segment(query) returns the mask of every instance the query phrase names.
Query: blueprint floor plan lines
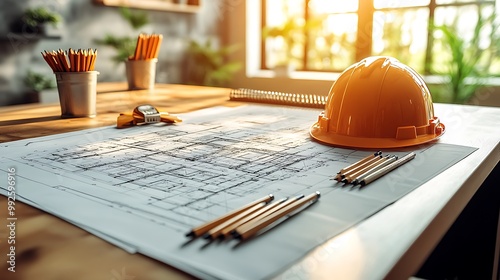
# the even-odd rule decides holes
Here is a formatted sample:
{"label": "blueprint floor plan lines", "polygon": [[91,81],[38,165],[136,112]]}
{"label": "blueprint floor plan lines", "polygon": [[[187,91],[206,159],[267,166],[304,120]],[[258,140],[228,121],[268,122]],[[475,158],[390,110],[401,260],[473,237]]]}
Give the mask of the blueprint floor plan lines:
{"label": "blueprint floor plan lines", "polygon": [[[309,128],[317,118],[319,110],[251,105],[234,108],[219,107],[185,114],[182,122],[174,125],[142,125],[124,129],[107,127],[0,144],[0,175],[4,176],[10,165],[16,166],[18,194],[23,201],[66,220],[129,251],[136,251],[173,265],[201,278],[248,279],[268,278],[290,265],[322,242],[338,234],[387,206],[474,151],[474,148],[437,143],[415,148],[416,159],[406,164],[394,176],[399,175],[396,186],[388,175],[361,189],[348,188],[332,179],[340,169],[361,159],[375,151],[347,149],[324,145],[310,139]],[[271,194],[278,198],[309,194],[317,191],[321,191],[321,199],[298,216],[251,241],[252,246],[242,246],[236,250],[224,243],[207,246],[205,240],[195,240],[188,246],[182,246],[186,241],[185,234],[192,228],[266,195]],[[407,150],[390,152],[399,155],[407,154]],[[5,195],[6,189],[0,186],[0,193]]]}

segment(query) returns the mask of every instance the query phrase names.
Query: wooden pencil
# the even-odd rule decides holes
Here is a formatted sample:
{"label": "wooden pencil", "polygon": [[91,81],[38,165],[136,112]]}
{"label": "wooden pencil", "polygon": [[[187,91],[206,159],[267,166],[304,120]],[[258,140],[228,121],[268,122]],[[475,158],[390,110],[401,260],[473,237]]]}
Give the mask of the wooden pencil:
{"label": "wooden pencil", "polygon": [[142,52],[141,55],[141,59],[146,59],[148,46],[149,40],[149,35],[144,35]]}
{"label": "wooden pencil", "polygon": [[84,49],[84,54],[85,66],[83,71],[89,71],[90,63],[90,54],[87,48],[85,51]]}
{"label": "wooden pencil", "polygon": [[283,208],[261,219],[259,219],[254,222],[250,222],[243,225],[237,228],[234,233],[235,238],[242,240],[246,239],[256,234],[263,229],[268,226],[289,215],[293,214],[294,210],[296,213],[300,208],[305,209],[308,203],[313,203],[317,201],[320,196],[320,192],[316,192],[303,198],[297,200]]}
{"label": "wooden pencil", "polygon": [[93,49],[90,49],[91,56],[91,60],[89,70],[92,71],[94,70],[95,59],[96,57],[97,51],[96,49],[95,53]]}
{"label": "wooden pencil", "polygon": [[344,168],[339,171],[334,179],[339,181],[343,179],[345,173],[353,169],[377,156],[381,155],[382,151],[378,151],[373,154],[369,155],[366,157]]}
{"label": "wooden pencil", "polygon": [[48,56],[46,52],[41,52],[42,56],[49,66],[53,71],[54,72],[56,72],[55,66],[53,64],[50,57]]}
{"label": "wooden pencil", "polygon": [[144,49],[143,58],[144,60],[148,59],[149,51],[151,47],[151,35],[146,35],[145,41],[146,43],[146,48]]}
{"label": "wooden pencil", "polygon": [[76,61],[76,51],[72,49],[70,49],[69,57],[70,63],[70,71],[75,72],[77,71],[76,66],[77,62]]}
{"label": "wooden pencil", "polygon": [[53,56],[55,61],[56,61],[57,68],[59,72],[60,72],[64,71],[64,69],[62,65],[62,61],[58,53],[59,52],[53,51],[52,53],[52,57]]}
{"label": "wooden pencil", "polygon": [[160,34],[158,34],[156,43],[155,50],[153,58],[158,58],[159,54],[159,50],[163,39],[163,36]]}
{"label": "wooden pencil", "polygon": [[188,237],[197,237],[203,235],[215,227],[236,216],[250,208],[254,206],[263,202],[269,203],[268,202],[274,199],[274,195],[270,194],[263,197],[245,205],[226,214],[213,220],[194,228],[185,235]]}
{"label": "wooden pencil", "polygon": [[388,159],[389,159],[389,156],[384,156],[386,157],[377,158],[379,159],[354,172],[346,175],[342,181],[343,182],[350,183],[358,176],[375,167],[381,164]]}
{"label": "wooden pencil", "polygon": [[58,72],[62,72],[63,71],[62,66],[59,61],[58,56],[57,58],[57,53],[54,51],[53,50],[50,54]]}
{"label": "wooden pencil", "polygon": [[62,67],[63,71],[69,71],[69,66],[67,61],[66,58],[64,51],[60,49],[57,55],[59,59],[59,61]]}
{"label": "wooden pencil", "polygon": [[87,71],[87,52],[86,50],[82,50],[82,58],[81,56],[82,62],[82,67],[81,71],[83,72]]}
{"label": "wooden pencil", "polygon": [[82,68],[81,51],[81,49],[78,49],[76,53],[77,68],[77,72],[80,72]]}
{"label": "wooden pencil", "polygon": [[139,34],[137,39],[135,51],[133,58],[134,60],[138,60],[140,58],[140,54],[142,45],[142,34]]}

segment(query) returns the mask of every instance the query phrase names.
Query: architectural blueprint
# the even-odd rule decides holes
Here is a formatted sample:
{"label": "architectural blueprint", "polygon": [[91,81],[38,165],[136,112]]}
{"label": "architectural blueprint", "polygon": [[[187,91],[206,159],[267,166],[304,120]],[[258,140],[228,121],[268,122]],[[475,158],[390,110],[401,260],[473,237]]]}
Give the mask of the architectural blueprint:
{"label": "architectural blueprint", "polygon": [[[9,167],[16,167],[18,177],[17,194],[23,201],[71,222],[132,252],[139,252],[170,264],[202,278],[257,279],[272,277],[302,257],[313,248],[390,204],[474,151],[475,148],[442,144],[433,144],[384,152],[401,155],[413,150],[417,155],[414,160],[362,189],[347,187],[331,179],[337,171],[375,151],[346,149],[324,145],[311,140],[308,133],[320,110],[297,108],[262,106],[231,108],[215,108],[183,115],[184,122],[175,125],[155,124],[122,129],[108,127],[0,144],[0,176],[5,176]],[[322,195],[320,201],[283,224],[240,246],[236,241],[214,242],[208,244],[206,240],[188,240],[184,235],[192,228],[265,195],[272,194],[277,198],[306,194],[319,190]]]}

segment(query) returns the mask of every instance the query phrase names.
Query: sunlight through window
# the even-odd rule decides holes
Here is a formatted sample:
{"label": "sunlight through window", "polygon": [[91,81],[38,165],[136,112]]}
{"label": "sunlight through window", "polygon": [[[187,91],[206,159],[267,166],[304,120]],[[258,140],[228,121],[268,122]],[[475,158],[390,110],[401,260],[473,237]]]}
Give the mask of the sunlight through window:
{"label": "sunlight through window", "polygon": [[[402,0],[398,1],[376,0],[348,1],[340,0],[262,0],[264,7],[262,63],[261,69],[272,69],[280,65],[291,65],[298,71],[317,71],[340,72],[360,59],[369,55],[386,55],[395,57],[421,73],[428,74],[443,72],[447,61],[452,59],[449,49],[451,41],[444,42],[442,25],[448,27],[461,41],[466,49],[476,43],[477,54],[482,56],[478,61],[487,72],[497,76],[500,63],[496,49],[500,42],[500,34],[499,19],[493,15],[499,0],[466,1],[462,0],[436,0],[434,4],[429,0]],[[475,52],[472,50],[465,53]]]}

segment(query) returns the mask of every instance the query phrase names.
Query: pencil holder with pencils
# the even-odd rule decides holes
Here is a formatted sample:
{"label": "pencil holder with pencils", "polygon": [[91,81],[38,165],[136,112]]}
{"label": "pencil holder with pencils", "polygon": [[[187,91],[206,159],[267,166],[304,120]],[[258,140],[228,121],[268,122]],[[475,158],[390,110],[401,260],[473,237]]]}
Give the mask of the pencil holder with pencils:
{"label": "pencil holder with pencils", "polygon": [[56,79],[62,118],[85,117],[96,117],[96,94],[97,76],[100,72],[94,71],[94,67],[97,54],[97,50],[88,49],[75,51],[70,48],[67,52],[62,50],[47,52],[41,52],[43,57],[54,72]]}
{"label": "pencil holder with pencils", "polygon": [[162,41],[162,34],[153,34],[149,35],[145,34],[139,34],[134,54],[125,62],[128,85],[129,90],[138,89],[147,89],[149,90],[154,89],[156,74],[156,67],[158,60],[158,56],[160,45]]}

